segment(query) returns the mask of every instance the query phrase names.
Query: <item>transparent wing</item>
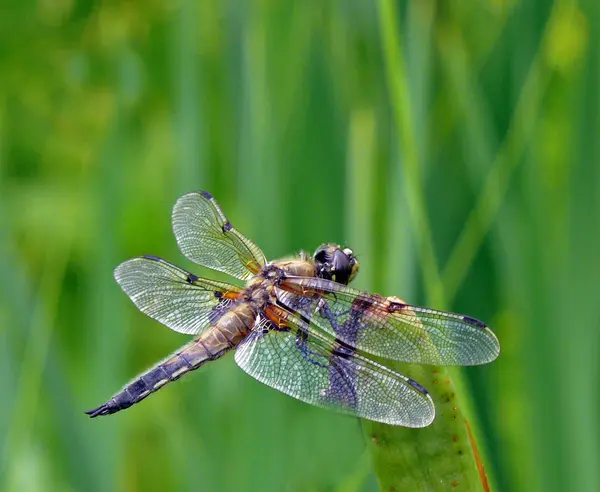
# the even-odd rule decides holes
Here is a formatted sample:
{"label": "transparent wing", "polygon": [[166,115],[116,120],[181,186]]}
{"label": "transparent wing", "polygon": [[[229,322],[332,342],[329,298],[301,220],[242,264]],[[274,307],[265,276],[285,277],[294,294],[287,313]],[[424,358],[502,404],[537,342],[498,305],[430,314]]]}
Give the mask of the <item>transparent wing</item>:
{"label": "transparent wing", "polygon": [[411,427],[425,427],[433,421],[435,414],[434,405],[426,390],[414,381],[358,354],[347,348],[330,342],[315,333],[307,323],[274,306],[267,308],[280,311],[275,314],[280,320],[286,319],[286,328],[278,328],[265,318],[261,318],[255,327],[238,347],[235,353],[235,361],[247,373],[263,383],[307,403],[387,424]]}
{"label": "transparent wing", "polygon": [[251,241],[234,229],[210,193],[203,191],[189,193],[179,198],[174,207],[172,217],[173,229],[181,252],[189,259],[194,262],[211,269],[221,271],[242,280],[246,280],[259,271],[266,261],[262,251]]}
{"label": "transparent wing", "polygon": [[231,303],[235,301],[241,290],[236,286],[199,278],[193,274],[179,268],[160,258],[152,256],[145,256],[126,261],[115,269],[114,277],[124,291],[142,312],[177,332],[191,335],[199,334],[219,319],[222,314],[228,310]]}
{"label": "transparent wing", "polygon": [[377,294],[363,293],[338,283],[318,278],[295,277],[284,280],[277,295],[283,305],[309,319],[322,330],[360,351],[390,359],[412,363],[442,365],[475,365],[490,362],[499,355],[500,347],[497,338],[484,323],[468,316],[408,305],[396,297],[384,297]]}

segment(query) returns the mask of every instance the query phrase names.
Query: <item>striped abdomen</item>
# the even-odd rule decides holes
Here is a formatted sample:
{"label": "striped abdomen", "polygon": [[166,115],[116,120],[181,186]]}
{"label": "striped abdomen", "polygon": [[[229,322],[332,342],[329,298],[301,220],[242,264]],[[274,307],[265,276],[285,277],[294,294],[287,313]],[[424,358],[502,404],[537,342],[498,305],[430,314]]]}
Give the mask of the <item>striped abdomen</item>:
{"label": "striped abdomen", "polygon": [[186,345],[177,352],[134,380],[104,404],[97,408],[86,412],[91,417],[110,414],[123,410],[142,400],[168,383],[177,379],[183,375],[198,368],[206,362],[218,358],[238,344],[247,333],[246,320],[251,313],[240,312],[236,313],[235,309],[222,317],[217,325],[208,330],[205,334]]}

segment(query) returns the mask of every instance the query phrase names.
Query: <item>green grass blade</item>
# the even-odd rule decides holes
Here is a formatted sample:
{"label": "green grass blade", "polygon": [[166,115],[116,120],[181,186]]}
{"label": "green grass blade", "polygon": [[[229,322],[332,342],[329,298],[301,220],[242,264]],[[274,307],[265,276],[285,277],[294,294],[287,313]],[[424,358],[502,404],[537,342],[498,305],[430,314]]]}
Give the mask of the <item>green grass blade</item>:
{"label": "green grass blade", "polygon": [[443,304],[443,297],[442,286],[434,251],[423,191],[422,164],[419,157],[417,139],[414,133],[414,125],[402,44],[398,27],[399,17],[394,2],[387,0],[380,0],[379,5],[379,17],[386,71],[388,89],[397,130],[406,180],[405,192],[409,203],[409,211],[417,243],[417,250],[422,266],[428,299],[436,304]]}
{"label": "green grass blade", "polygon": [[[382,490],[443,490],[460,485],[465,491],[489,490],[489,484],[477,445],[478,428],[472,414],[469,396],[458,371],[444,368],[421,368],[409,369],[410,375],[430,389],[438,410],[436,421],[429,428],[420,430],[398,428],[367,422],[363,424],[372,444],[375,470]],[[417,248],[423,269],[424,283],[429,303],[438,307],[444,307],[444,294],[435,258],[423,191],[422,165],[418,153],[417,139],[413,131],[414,125],[399,26],[399,16],[393,1],[382,0],[379,4],[379,16],[388,86],[397,129],[403,169],[406,181],[405,191],[413,227],[417,240]]]}
{"label": "green grass blade", "polygon": [[43,377],[52,335],[67,260],[68,250],[62,250],[57,253],[49,251],[40,279],[39,289],[32,319],[31,335],[28,339],[21,362],[17,386],[19,390],[13,403],[13,413],[9,433],[4,440],[2,452],[3,461],[0,465],[4,471],[1,475],[4,479],[3,490],[23,490],[25,477],[20,471],[23,462],[27,460],[27,454],[32,453],[32,437],[35,427],[36,415],[42,410],[39,408]]}
{"label": "green grass blade", "polygon": [[519,164],[530,140],[539,112],[541,102],[552,73],[547,58],[548,51],[554,32],[550,27],[557,21],[556,17],[570,12],[562,7],[562,2],[555,2],[540,48],[530,67],[504,143],[492,165],[483,185],[477,201],[452,252],[442,275],[444,287],[448,302],[451,302],[464,279],[473,260],[486,234],[492,225],[505,196],[515,169]]}

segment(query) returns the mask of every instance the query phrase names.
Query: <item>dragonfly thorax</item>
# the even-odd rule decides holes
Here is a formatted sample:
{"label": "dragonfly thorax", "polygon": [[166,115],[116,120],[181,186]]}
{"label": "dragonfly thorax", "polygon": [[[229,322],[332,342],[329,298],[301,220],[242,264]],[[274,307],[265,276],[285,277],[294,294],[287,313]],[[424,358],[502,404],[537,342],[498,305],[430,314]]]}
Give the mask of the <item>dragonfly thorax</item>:
{"label": "dragonfly thorax", "polygon": [[274,283],[264,279],[257,279],[258,281],[253,283],[247,288],[243,297],[248,302],[256,309],[262,309],[270,302],[271,298],[274,294]]}
{"label": "dragonfly thorax", "polygon": [[285,260],[278,261],[267,263],[260,271],[257,275],[250,279],[244,295],[246,301],[250,302],[255,308],[259,309],[263,308],[276,297],[276,289],[286,278],[295,277],[314,277],[316,273],[314,263],[309,260]]}
{"label": "dragonfly thorax", "polygon": [[288,276],[300,276],[315,277],[315,267],[313,262],[309,260],[297,259],[284,259],[269,263],[264,267],[259,274],[259,277],[261,277],[272,282],[277,285]]}

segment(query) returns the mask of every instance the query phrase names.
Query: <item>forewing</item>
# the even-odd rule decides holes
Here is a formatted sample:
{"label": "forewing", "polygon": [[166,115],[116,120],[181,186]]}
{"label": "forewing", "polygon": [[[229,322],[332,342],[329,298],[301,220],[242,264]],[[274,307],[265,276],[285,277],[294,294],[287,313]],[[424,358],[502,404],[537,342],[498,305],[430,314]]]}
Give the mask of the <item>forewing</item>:
{"label": "forewing", "polygon": [[499,355],[500,348],[498,340],[490,329],[482,322],[468,316],[409,305],[394,297],[386,298],[377,294],[362,293],[341,284],[319,278],[293,277],[282,282],[278,295],[279,301],[290,309],[296,311],[311,321],[324,331],[361,351],[389,359],[412,363],[440,365],[475,365],[490,362]]}
{"label": "forewing", "polygon": [[181,252],[189,259],[194,262],[211,269],[221,271],[242,280],[246,280],[259,271],[266,261],[262,251],[250,240],[234,229],[211,194],[205,191],[189,193],[179,198],[174,207],[172,217],[173,229]]}
{"label": "forewing", "polygon": [[318,406],[332,409],[348,414],[384,423],[409,427],[425,427],[433,421],[435,414],[433,402],[425,389],[412,380],[379,364],[331,342],[311,329],[310,325],[299,318],[290,316],[282,310],[276,316],[286,320],[287,329],[276,328],[268,319],[262,318],[235,351],[235,360],[243,370],[261,382],[297,399]]}
{"label": "forewing", "polygon": [[160,258],[152,256],[132,258],[115,268],[114,277],[124,291],[142,312],[178,332],[186,334],[199,334],[217,320],[226,311],[241,291],[238,287],[225,283],[202,279]]}

